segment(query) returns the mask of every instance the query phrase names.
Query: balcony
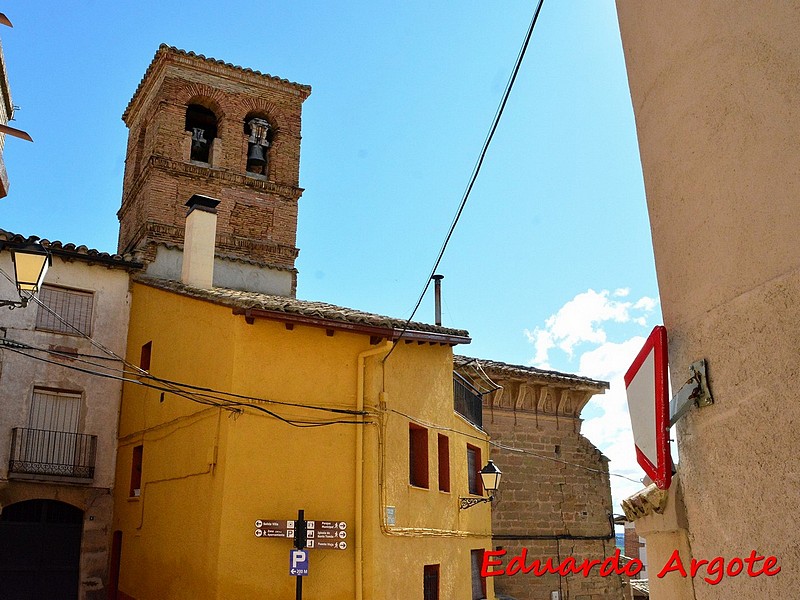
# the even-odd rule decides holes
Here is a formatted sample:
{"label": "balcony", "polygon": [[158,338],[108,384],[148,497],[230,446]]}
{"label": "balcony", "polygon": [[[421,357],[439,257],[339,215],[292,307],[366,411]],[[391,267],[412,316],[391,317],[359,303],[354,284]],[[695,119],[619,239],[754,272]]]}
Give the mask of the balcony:
{"label": "balcony", "polygon": [[453,373],[454,395],[454,411],[461,415],[478,428],[482,428],[482,397],[479,391],[467,380],[456,372]]}
{"label": "balcony", "polygon": [[23,428],[12,428],[11,456],[9,462],[9,477],[15,476],[19,478],[41,478],[35,476],[44,476],[48,478],[65,478],[87,480],[93,479],[96,455],[97,436],[59,431],[53,431]]}

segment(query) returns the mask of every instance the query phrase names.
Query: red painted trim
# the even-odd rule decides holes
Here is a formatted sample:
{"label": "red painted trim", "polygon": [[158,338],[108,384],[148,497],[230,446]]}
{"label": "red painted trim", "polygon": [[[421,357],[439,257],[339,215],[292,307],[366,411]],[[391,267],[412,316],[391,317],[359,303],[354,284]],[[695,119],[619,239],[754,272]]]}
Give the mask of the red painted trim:
{"label": "red painted trim", "polygon": [[668,347],[667,332],[665,326],[659,325],[654,328],[624,377],[626,390],[651,352],[654,352],[654,393],[657,465],[653,465],[640,449],[636,447],[637,461],[646,473],[656,484],[659,489],[668,489],[671,482],[672,466],[669,442],[669,402],[668,369]]}

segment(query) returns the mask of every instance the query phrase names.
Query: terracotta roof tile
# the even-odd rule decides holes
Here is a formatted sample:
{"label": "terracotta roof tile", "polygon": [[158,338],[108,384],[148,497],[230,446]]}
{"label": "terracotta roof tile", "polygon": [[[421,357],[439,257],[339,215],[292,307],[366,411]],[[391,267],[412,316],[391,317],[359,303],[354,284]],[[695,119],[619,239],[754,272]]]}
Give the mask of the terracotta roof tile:
{"label": "terracotta roof tile", "polygon": [[147,68],[123,114],[124,121],[133,103],[140,91],[145,81],[152,71],[160,56],[167,54],[198,59],[207,63],[219,65],[245,73],[265,78],[277,82],[283,83],[294,87],[302,92],[307,96],[311,91],[311,86],[294,82],[287,79],[274,76],[249,68],[244,67],[209,57],[162,43],[156,52],[153,59]]}
{"label": "terracotta roof tile", "polygon": [[143,264],[135,260],[134,256],[130,254],[121,255],[104,252],[82,245],[77,245],[73,243],[66,243],[56,240],[51,241],[34,236],[26,236],[0,229],[0,242],[6,243],[10,245],[22,245],[32,243],[39,243],[54,255],[70,259],[77,259],[92,263],[97,263],[134,270],[142,269]]}
{"label": "terracotta roof tile", "polygon": [[[406,326],[405,320],[376,314],[322,302],[303,300],[290,297],[224,288],[200,288],[192,287],[176,281],[137,276],[134,280],[149,286],[224,305],[234,308],[262,310],[322,319],[338,322],[375,327],[389,328],[399,332]],[[408,332],[423,332],[465,338],[465,344],[469,341],[467,330],[449,328],[417,322],[411,322],[408,327]]]}
{"label": "terracotta roof tile", "polygon": [[458,355],[454,355],[454,363],[457,368],[466,367],[470,362],[478,361],[483,369],[496,371],[503,374],[512,376],[533,377],[543,378],[566,383],[587,385],[601,389],[609,389],[609,383],[601,380],[595,380],[582,376],[549,370],[545,370],[534,367],[510,364],[498,361],[484,359],[480,359]]}

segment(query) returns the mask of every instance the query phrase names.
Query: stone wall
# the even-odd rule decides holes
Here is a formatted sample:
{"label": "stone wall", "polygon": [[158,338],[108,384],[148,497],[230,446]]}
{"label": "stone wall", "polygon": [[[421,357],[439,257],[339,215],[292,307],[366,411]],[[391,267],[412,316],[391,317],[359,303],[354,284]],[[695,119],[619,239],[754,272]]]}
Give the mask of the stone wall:
{"label": "stone wall", "polygon": [[[457,370],[484,391],[483,428],[490,434],[492,445],[490,457],[503,472],[502,482],[493,504],[492,519],[494,548],[507,551],[502,557],[504,568],[512,557],[527,553],[526,564],[551,559],[556,566],[569,556],[581,564],[584,559],[601,560],[614,554],[615,544],[607,458],[580,433],[580,411],[591,396],[608,388],[606,383],[578,377],[488,361],[479,361],[482,373],[502,388],[488,393],[489,385],[464,358],[457,358]],[[494,576],[496,592],[518,600],[550,599],[552,592],[560,592],[562,600],[617,600],[623,597],[620,576],[601,577],[596,566],[588,576],[548,574],[536,577],[533,572]]]}

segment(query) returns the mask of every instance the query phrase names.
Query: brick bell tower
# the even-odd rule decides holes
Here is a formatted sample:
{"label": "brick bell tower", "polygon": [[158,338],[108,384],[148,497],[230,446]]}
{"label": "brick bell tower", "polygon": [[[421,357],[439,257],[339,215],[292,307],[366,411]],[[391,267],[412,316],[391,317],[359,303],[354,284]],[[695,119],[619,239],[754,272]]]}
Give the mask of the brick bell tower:
{"label": "brick bell tower", "polygon": [[119,253],[139,251],[148,264],[146,272],[150,276],[180,280],[187,199],[196,194],[212,197],[218,201],[214,272],[214,286],[291,296],[295,296],[297,276],[295,267],[298,202],[303,190],[298,186],[302,105],[312,88],[161,44],[122,117],[129,130],[120,219]]}

